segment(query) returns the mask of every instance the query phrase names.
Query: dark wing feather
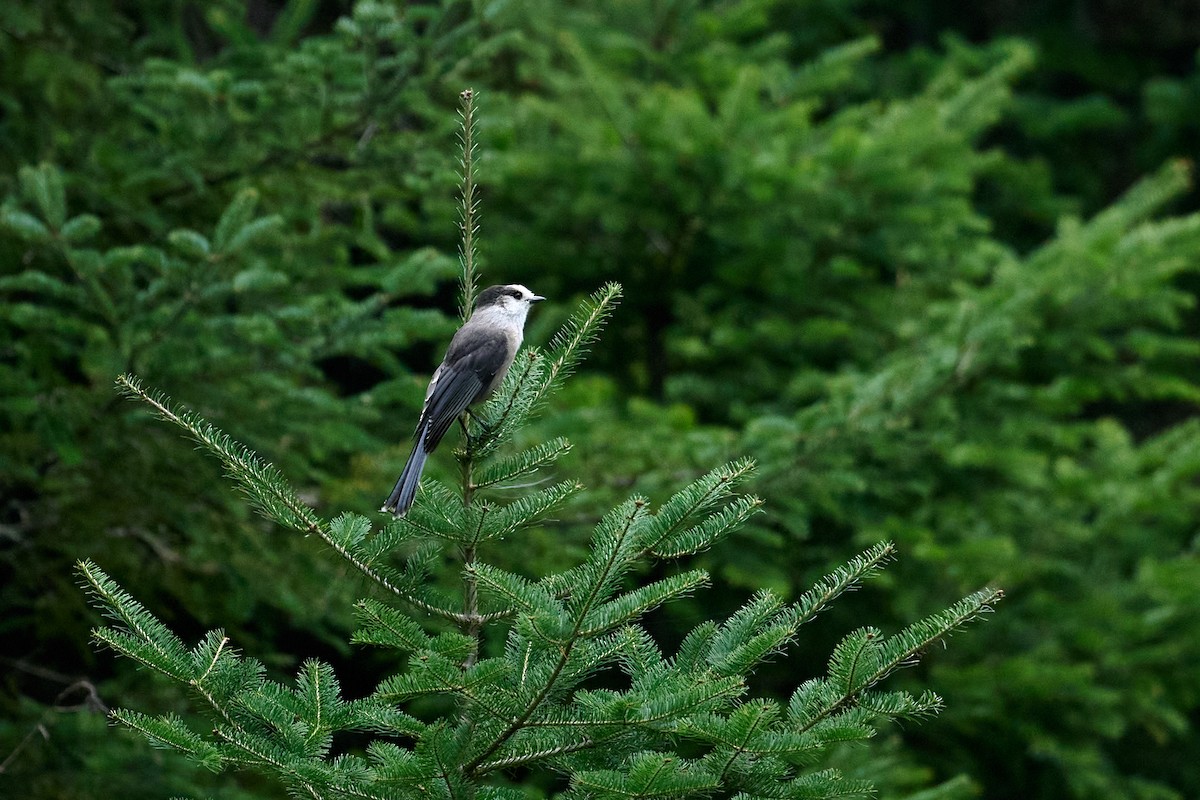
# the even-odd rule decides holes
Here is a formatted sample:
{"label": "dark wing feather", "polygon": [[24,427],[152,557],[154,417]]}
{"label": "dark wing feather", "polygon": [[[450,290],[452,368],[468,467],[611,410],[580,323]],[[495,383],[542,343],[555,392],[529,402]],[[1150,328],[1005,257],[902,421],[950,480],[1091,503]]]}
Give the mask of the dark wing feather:
{"label": "dark wing feather", "polygon": [[434,391],[429,400],[422,438],[426,450],[431,452],[438,444],[454,421],[472,402],[482,389],[482,384],[473,374],[459,370],[444,370]]}
{"label": "dark wing feather", "polygon": [[474,340],[470,352],[456,359],[456,341],[452,343],[435,385],[427,399],[421,423],[422,437],[426,450],[432,452],[448,430],[453,421],[466,410],[468,406],[479,400],[497,372],[497,367],[505,365],[504,355],[507,343],[502,334],[482,341]]}

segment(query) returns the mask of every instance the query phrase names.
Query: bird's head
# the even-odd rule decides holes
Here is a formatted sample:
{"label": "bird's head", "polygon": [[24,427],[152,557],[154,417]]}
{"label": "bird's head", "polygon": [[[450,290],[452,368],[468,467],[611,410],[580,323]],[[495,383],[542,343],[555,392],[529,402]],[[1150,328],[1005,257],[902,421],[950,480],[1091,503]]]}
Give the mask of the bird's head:
{"label": "bird's head", "polygon": [[475,314],[484,313],[504,317],[523,324],[531,305],[546,298],[535,294],[525,286],[517,284],[491,286],[481,291],[476,299]]}

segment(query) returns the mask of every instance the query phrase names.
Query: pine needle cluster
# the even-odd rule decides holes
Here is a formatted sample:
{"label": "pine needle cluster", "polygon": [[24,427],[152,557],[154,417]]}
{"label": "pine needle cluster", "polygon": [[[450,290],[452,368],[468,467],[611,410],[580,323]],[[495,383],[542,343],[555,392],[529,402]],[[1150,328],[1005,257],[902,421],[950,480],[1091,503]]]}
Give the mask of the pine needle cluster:
{"label": "pine needle cluster", "polygon": [[[344,698],[331,666],[308,659],[289,685],[272,680],[261,662],[242,654],[219,629],[190,646],[90,560],[78,564],[84,586],[111,621],[94,632],[96,642],[188,686],[214,718],[212,731],[195,731],[178,717],[117,710],[112,717],[160,746],[179,750],[208,769],[250,768],[270,774],[300,798],[513,798],[527,796],[516,784],[531,775],[555,775],[567,799],[676,797],[811,798],[865,796],[871,786],[820,766],[825,752],[841,743],[868,739],[884,720],[921,718],[939,710],[936,694],[880,690],[879,684],[942,637],[989,612],[1002,593],[984,589],[890,637],[871,627],[852,632],[833,650],[826,675],[802,682],[788,700],[758,696],[749,687],[751,673],[795,644],[801,628],[841,595],[883,569],[895,552],[884,542],[850,560],[792,602],[761,590],[725,620],[701,622],[667,653],[643,625],[647,613],[707,587],[710,576],[685,561],[733,533],[762,503],[742,490],[753,464],[745,459],[720,466],[688,484],[656,508],[637,495],[616,506],[595,525],[587,555],[565,572],[529,578],[483,559],[499,548],[520,547],[521,537],[584,489],[572,480],[529,488],[503,502],[491,491],[544,473],[571,449],[563,438],[512,450],[514,433],[580,361],[616,304],[621,289],[610,283],[584,301],[546,348],[525,349],[486,409],[487,428],[472,423],[455,455],[463,469],[457,486],[426,480],[409,515],[378,527],[366,516],[347,512],[327,520],[303,500],[280,471],[211,425],[127,375],[117,381],[123,393],[148,405],[218,459],[258,513],[286,528],[318,538],[378,590],[357,604],[353,642],[390,651],[401,665],[365,698]],[[459,591],[441,589],[431,577],[451,553],[463,561]],[[470,176],[470,106],[464,114],[464,176]],[[463,232],[473,233],[474,200],[465,191]],[[653,561],[666,564],[652,581],[638,580]],[[473,268],[465,270],[464,295],[474,286]],[[463,262],[471,262],[474,244],[465,242]]]}

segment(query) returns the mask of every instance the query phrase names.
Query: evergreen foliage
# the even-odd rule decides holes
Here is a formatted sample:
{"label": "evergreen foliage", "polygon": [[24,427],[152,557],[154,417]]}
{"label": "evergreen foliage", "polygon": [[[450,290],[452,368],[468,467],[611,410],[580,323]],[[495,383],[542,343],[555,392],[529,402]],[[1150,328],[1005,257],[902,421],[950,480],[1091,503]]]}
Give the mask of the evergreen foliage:
{"label": "evergreen foliage", "polygon": [[[490,497],[497,480],[524,478],[552,465],[568,448],[559,440],[506,457],[482,486],[473,476],[576,365],[619,299],[620,287],[610,283],[583,302],[545,349],[527,348],[485,410],[489,427],[466,426],[457,488],[426,480],[410,512],[375,532],[369,518],[349,513],[323,520],[275,468],[192,412],[182,412],[130,375],[118,380],[122,392],[149,405],[214,456],[257,512],[279,526],[317,537],[391,600],[360,600],[354,642],[386,648],[407,662],[363,699],[345,700],[330,664],[311,658],[302,664],[292,687],[275,682],[259,660],[242,656],[222,630],[209,631],[192,648],[90,560],[77,569],[94,603],[113,623],[92,632],[95,642],[183,684],[209,707],[216,725],[207,737],[175,715],[116,710],[112,718],[211,770],[240,767],[264,770],[297,796],[371,798],[509,796],[508,774],[559,775],[570,797],[742,796],[823,798],[868,796],[872,785],[817,766],[833,745],[867,739],[882,721],[920,718],[941,708],[935,693],[880,692],[878,685],[898,669],[915,663],[931,644],[990,611],[1002,592],[984,589],[886,639],[875,627],[854,631],[833,650],[826,677],[805,681],[785,704],[750,691],[749,678],[757,668],[795,644],[801,626],[883,566],[894,554],[891,544],[879,544],[821,580],[793,604],[762,590],[722,622],[699,623],[668,656],[643,625],[645,616],[710,584],[705,570],[676,568],[674,562],[714,546],[760,508],[759,499],[738,492],[753,467],[747,460],[726,464],[690,483],[654,511],[645,497],[634,496],[606,513],[594,527],[587,556],[565,572],[540,576],[521,574],[481,559],[481,552],[512,546],[583,487],[571,480],[528,491],[506,503]],[[473,294],[472,93],[464,92],[463,296]],[[452,553],[462,558],[462,585],[453,594],[434,584],[430,571]],[[673,565],[652,581],[634,581],[634,570],[646,560]],[[364,748],[335,748],[335,738],[352,733],[374,736]]]}
{"label": "evergreen foliage", "polygon": [[[113,623],[92,632],[96,642],[184,684],[210,707],[216,721],[211,737],[198,733],[175,715],[116,710],[113,719],[215,771],[240,765],[269,772],[295,794],[316,797],[408,797],[415,790],[441,797],[504,795],[497,777],[519,770],[548,770],[569,780],[569,796],[706,796],[719,790],[754,797],[850,797],[870,794],[870,784],[844,779],[836,770],[811,768],[833,744],[869,738],[882,720],[920,718],[941,708],[938,696],[876,689],[896,669],[913,664],[932,643],[989,611],[1002,593],[986,589],[885,639],[874,627],[853,632],[832,652],[826,677],[802,683],[785,706],[749,692],[748,675],[796,641],[799,628],[837,597],[877,571],[894,553],[891,544],[878,545],[829,575],[793,604],[761,591],[721,624],[702,623],[667,657],[640,623],[648,612],[708,584],[704,570],[684,570],[631,588],[629,573],[643,558],[673,559],[695,553],[731,533],[760,503],[735,492],[750,470],[748,462],[725,465],[684,488],[655,512],[638,496],[616,507],[596,525],[588,558],[566,573],[532,579],[475,559],[479,549],[538,523],[565,491],[553,487],[504,505],[477,498],[467,468],[459,491],[426,486],[409,517],[396,519],[375,533],[368,518],[347,513],[327,522],[305,505],[276,469],[191,413],[182,413],[126,376],[120,384],[216,456],[259,513],[285,527],[317,536],[393,599],[421,614],[415,617],[375,598],[359,601],[354,642],[384,647],[407,657],[407,666],[360,700],[344,700],[330,665],[307,659],[290,687],[269,679],[261,661],[241,656],[221,629],[209,632],[192,648],[91,561],[78,564],[83,584]],[[582,323],[541,359],[554,365],[575,358],[572,345],[591,336],[617,292],[608,286],[579,312]],[[449,598],[428,583],[425,572],[453,544],[464,560],[461,596]],[[557,376],[550,370],[510,386],[493,402],[507,408],[528,382],[544,392]],[[352,731],[377,735],[364,753],[336,751],[335,737]],[[450,703],[440,714],[418,714],[413,704],[438,697]],[[535,448],[522,462],[522,471],[539,469],[547,458]],[[475,439],[469,438],[459,457],[467,467],[475,462]],[[413,553],[398,568],[391,562],[406,549]],[[440,619],[458,628],[437,630]]]}
{"label": "evergreen foliage", "polygon": [[[804,498],[781,523],[811,525],[808,536],[849,527],[865,540],[890,536],[926,566],[905,578],[950,587],[998,577],[1014,591],[1017,618],[1000,623],[999,643],[1035,642],[1028,652],[975,650],[975,658],[990,658],[1004,690],[984,690],[973,667],[949,679],[997,721],[1013,719],[1005,710],[1032,701],[1018,721],[1000,722],[984,733],[963,718],[954,732],[959,741],[1000,736],[1026,741],[1062,767],[1030,782],[1077,796],[1173,797],[1172,790],[1152,777],[1123,775],[1119,766],[1144,735],[1183,736],[1196,685],[1176,667],[1196,655],[1193,581],[1198,579],[1192,518],[1198,507],[1193,484],[1200,433],[1193,421],[1160,428],[1163,410],[1200,399],[1192,365],[1200,352],[1194,337],[1180,329],[1194,299],[1178,288],[1180,274],[1194,269],[1200,252],[1200,216],[1155,222],[1148,218],[1189,184],[1186,166],[1175,162],[1139,184],[1105,212],[1086,222],[1065,222],[1057,240],[1023,258],[1001,255],[988,283],[960,288],[946,302],[928,305],[923,319],[906,322],[905,343],[866,374],[848,370],[816,402],[790,416],[762,416],[747,428],[747,446],[771,443],[772,454],[764,457],[765,493]],[[1153,410],[1141,430],[1125,415],[1135,406]],[[1164,652],[1144,647],[1162,636],[1177,642]],[[1091,710],[1084,716],[1071,713],[1079,701]],[[1041,621],[1056,619],[1051,636]]]}
{"label": "evergreen foliage", "polygon": [[[84,552],[107,553],[110,569],[165,579],[138,587],[191,626],[225,625],[247,644],[302,637],[343,651],[353,590],[298,540],[269,540],[237,501],[219,492],[220,473],[203,462],[179,464],[173,438],[143,424],[144,411],[113,401],[112,380],[123,371],[152,376],[157,386],[186,395],[200,412],[236,421],[249,444],[274,451],[307,497],[345,470],[352,459],[383,448],[381,406],[420,406],[409,385],[419,382],[399,353],[445,336],[453,324],[437,309],[418,307],[455,268],[422,225],[426,204],[447,218],[454,188],[445,146],[451,116],[427,100],[458,56],[453,10],[400,24],[396,9],[367,3],[326,36],[301,36],[318,10],[315,3],[294,3],[292,20],[264,39],[228,7],[102,6],[14,2],[0,11],[0,127],[0,509],[3,515],[0,598],[5,614],[2,649],[18,668],[4,691],[4,741],[13,746],[40,725],[50,731],[50,748],[26,747],[12,768],[30,779],[30,794],[88,796],[95,782],[79,778],[78,753],[97,751],[85,738],[59,748],[54,729],[97,739],[95,727],[64,723],[53,699],[84,674],[97,686],[112,676],[87,652],[87,609],[72,585],[69,566]],[[259,569],[306,576],[295,585],[268,588],[254,577]],[[98,769],[145,775],[123,754]],[[310,578],[330,605],[311,603]],[[216,38],[189,36],[193,23]],[[355,75],[373,76],[367,94]],[[159,782],[162,794],[188,789]]]}
{"label": "evergreen foliage", "polygon": [[[709,527],[687,525],[627,571],[609,613],[637,617],[668,659],[681,659],[686,632],[729,617],[766,586],[780,609],[802,607],[850,552],[893,540],[905,558],[806,625],[802,645],[758,664],[746,693],[785,711],[800,678],[824,674],[842,634],[868,624],[899,631],[931,602],[995,583],[1011,591],[1003,615],[891,680],[917,698],[931,684],[952,698],[937,724],[893,726],[868,748],[829,748],[813,766],[878,786],[880,797],[1183,800],[1200,795],[1197,650],[1197,290],[1195,230],[1199,27],[1187,4],[951,4],[916,0],[742,1],[699,3],[281,0],[182,3],[12,2],[0,4],[0,608],[0,794],[32,798],[283,797],[278,783],[248,771],[187,770],[183,756],[107,730],[109,704],[148,731],[161,714],[214,743],[181,684],[88,648],[89,613],[70,566],[88,556],[189,644],[216,627],[290,693],[307,656],[334,667],[345,697],[362,698],[396,669],[395,649],[428,646],[457,665],[470,655],[457,620],[434,621],[339,557],[318,534],[293,535],[250,509],[286,499],[336,545],[388,569],[398,588],[461,613],[464,569],[437,505],[461,504],[461,468],[448,448],[428,465],[423,531],[377,528],[339,509],[370,508],[408,450],[403,440],[437,356],[471,290],[454,293],[455,218],[474,235],[482,198],[486,236],[465,251],[478,273],[526,283],[552,299],[530,322],[529,340],[546,343],[576,300],[613,280],[626,286],[622,315],[575,378],[524,396],[495,437],[472,427],[474,512],[507,531],[477,547],[479,603],[540,585],[558,605],[591,550],[594,522],[635,492],[661,513],[680,488],[751,452],[759,465],[741,484],[764,501],[733,536],[708,541]],[[221,463],[181,448],[174,425],[146,425],[153,406],[116,401],[112,381],[133,374],[190,406],[275,463],[283,495],[225,492]],[[477,86],[489,112],[470,131],[474,193],[455,197],[454,101],[463,86]],[[501,656],[511,617],[489,621],[478,660]],[[436,693],[405,705],[426,722],[456,704]],[[704,570],[711,585],[665,602],[687,570]],[[337,734],[332,753],[363,755],[369,732]],[[520,765],[505,773],[528,794],[554,788]],[[738,493],[703,517],[718,528],[750,499]],[[354,629],[401,638],[368,648],[349,646]],[[607,690],[624,674],[615,666],[589,678]],[[538,525],[512,528],[548,506]],[[679,737],[689,759],[701,745]]]}
{"label": "evergreen foliage", "polygon": [[[953,728],[924,728],[905,737],[940,776],[966,771],[993,797],[1188,797],[1200,790],[1194,775],[1174,767],[1178,747],[1195,754],[1196,674],[1175,666],[1194,661],[1195,555],[1195,405],[1198,388],[1195,303],[1196,218],[1163,216],[1194,199],[1188,161],[1169,160],[1088,219],[1073,211],[1097,200],[1058,197],[1037,160],[993,147],[1017,124],[1056,129],[1053,169],[1109,178],[1108,165],[1083,158],[1095,142],[1072,144],[1072,162],[1058,148],[1090,129],[1079,103],[1032,107],[1020,93],[1038,55],[1025,41],[947,42],[944,53],[915,52],[882,59],[874,38],[810,52],[822,16],[808,8],[793,28],[771,24],[787,11],[775,5],[758,17],[736,4],[685,15],[631,20],[612,5],[524,22],[531,60],[546,58],[547,87],[511,98],[513,126],[495,137],[514,195],[500,198],[501,246],[531,252],[548,279],[569,280],[555,265],[575,261],[626,275],[637,320],[622,333],[642,345],[635,361],[624,347],[609,368],[620,382],[674,403],[676,452],[645,457],[658,410],[615,401],[604,417],[591,410],[550,431],[584,427],[604,433],[573,438],[589,469],[619,473],[628,457],[642,486],[694,465],[694,453],[755,452],[763,463],[756,489],[768,500],[769,514],[751,523],[754,546],[718,547],[705,563],[730,584],[799,592],[815,571],[834,561],[847,536],[896,539],[912,556],[899,569],[899,584],[962,591],[993,580],[1029,589],[1014,605],[1022,608],[937,665],[975,700]],[[1174,130],[1190,78],[1153,86]],[[997,691],[975,664],[993,662],[1020,691]],[[911,616],[921,601],[905,593],[896,602],[896,620]],[[521,203],[516,188],[535,187],[543,203]],[[542,28],[567,27],[575,36],[549,36]]]}

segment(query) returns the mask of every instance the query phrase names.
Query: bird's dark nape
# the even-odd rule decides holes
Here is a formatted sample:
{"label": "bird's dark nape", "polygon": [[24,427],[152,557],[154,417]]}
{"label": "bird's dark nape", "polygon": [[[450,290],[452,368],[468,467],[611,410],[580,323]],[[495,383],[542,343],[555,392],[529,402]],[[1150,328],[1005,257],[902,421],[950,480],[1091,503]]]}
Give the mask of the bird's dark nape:
{"label": "bird's dark nape", "polygon": [[476,309],[494,304],[508,290],[507,286],[495,285],[497,286],[490,286],[483,290],[476,296],[474,306]]}

